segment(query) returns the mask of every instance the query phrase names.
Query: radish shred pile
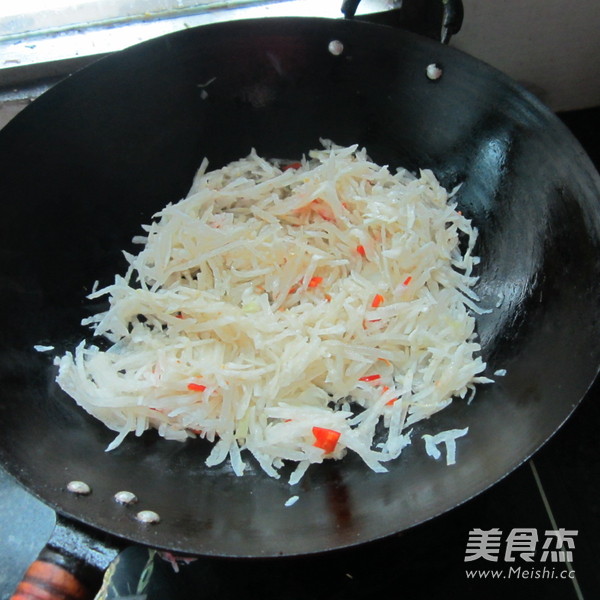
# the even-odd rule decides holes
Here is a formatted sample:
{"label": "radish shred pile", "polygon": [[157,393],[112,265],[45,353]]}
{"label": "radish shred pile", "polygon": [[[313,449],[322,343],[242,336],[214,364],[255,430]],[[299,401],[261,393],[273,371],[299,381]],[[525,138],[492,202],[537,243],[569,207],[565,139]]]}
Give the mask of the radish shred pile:
{"label": "radish shred pile", "polygon": [[[310,464],[343,457],[349,451],[356,452],[373,471],[386,472],[385,462],[397,458],[410,442],[411,426],[448,406],[455,397],[471,396],[477,383],[487,383],[472,314],[480,311],[474,291],[476,258],[472,254],[477,232],[430,170],[416,176],[401,168],[395,173],[370,161],[364,148],[342,147],[322,139],[323,149],[314,150],[290,168],[252,154],[210,173],[204,160],[185,199],[163,208],[133,241],[143,245],[139,254],[125,253],[130,268],[110,285],[92,292],[90,299],[108,296],[109,309],[83,321],[112,344],[107,351],[84,341],[56,361],[59,367],[57,382],[79,405],[119,434],[106,450],[115,449],[130,432],[138,436],[151,427],[169,441],[199,436],[215,443],[205,463],[211,467],[229,460],[235,474],[243,475],[250,453],[269,476],[277,477],[286,461],[297,463],[289,483],[297,483]],[[326,448],[320,447],[313,431],[335,431]],[[458,239],[464,236],[463,253]]]}

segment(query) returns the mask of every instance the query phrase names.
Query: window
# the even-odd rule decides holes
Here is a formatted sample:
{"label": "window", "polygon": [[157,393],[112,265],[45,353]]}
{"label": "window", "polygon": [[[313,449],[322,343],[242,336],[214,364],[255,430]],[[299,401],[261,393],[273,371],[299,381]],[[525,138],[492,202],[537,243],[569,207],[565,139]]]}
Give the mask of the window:
{"label": "window", "polygon": [[29,35],[41,32],[58,32],[70,28],[92,27],[101,24],[109,24],[113,25],[129,20],[145,20],[177,16],[187,12],[201,12],[226,5],[231,8],[240,5],[263,4],[265,2],[237,0],[226,2],[218,0],[73,0],[17,0],[13,2],[5,0],[0,6],[0,36]]}
{"label": "window", "polygon": [[[215,22],[245,18],[277,16],[306,16],[341,17],[341,0],[0,0],[0,89],[49,77],[60,77],[90,62],[100,55],[115,51],[148,39],[185,28]],[[380,8],[390,0],[362,0],[361,9]]]}

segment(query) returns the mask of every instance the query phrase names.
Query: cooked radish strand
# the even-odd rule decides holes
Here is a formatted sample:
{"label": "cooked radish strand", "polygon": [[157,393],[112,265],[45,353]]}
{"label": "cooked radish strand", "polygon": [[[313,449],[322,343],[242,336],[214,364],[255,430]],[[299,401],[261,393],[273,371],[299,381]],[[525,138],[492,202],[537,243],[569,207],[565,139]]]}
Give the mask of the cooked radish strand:
{"label": "cooked radish strand", "polygon": [[[387,402],[386,401],[386,406],[390,406],[394,404],[398,399],[399,398],[392,398],[392,399]],[[389,387],[384,385],[383,387],[382,385],[382,395],[389,391],[390,388]]]}

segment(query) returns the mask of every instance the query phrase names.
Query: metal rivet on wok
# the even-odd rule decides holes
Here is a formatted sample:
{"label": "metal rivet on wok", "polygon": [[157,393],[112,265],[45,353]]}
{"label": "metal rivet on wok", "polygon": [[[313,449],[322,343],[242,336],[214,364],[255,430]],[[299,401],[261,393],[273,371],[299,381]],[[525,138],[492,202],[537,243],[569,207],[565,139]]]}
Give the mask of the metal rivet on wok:
{"label": "metal rivet on wok", "polygon": [[344,46],[342,42],[338,40],[333,40],[329,43],[328,48],[328,50],[332,55],[337,56],[341,55],[344,50]]}
{"label": "metal rivet on wok", "polygon": [[426,74],[429,79],[433,81],[440,79],[443,75],[443,71],[439,65],[432,63],[427,66],[426,70]]}
{"label": "metal rivet on wok", "polygon": [[75,481],[70,481],[67,485],[67,490],[72,493],[79,495],[87,495],[91,493],[91,489],[89,485],[82,481],[73,480]]}
{"label": "metal rivet on wok", "polygon": [[142,510],[136,514],[136,519],[142,523],[155,524],[160,522],[160,516],[156,512],[149,510]]}
{"label": "metal rivet on wok", "polygon": [[139,500],[136,495],[129,491],[123,490],[118,492],[114,495],[114,499],[117,503],[125,505],[130,505],[135,503]]}

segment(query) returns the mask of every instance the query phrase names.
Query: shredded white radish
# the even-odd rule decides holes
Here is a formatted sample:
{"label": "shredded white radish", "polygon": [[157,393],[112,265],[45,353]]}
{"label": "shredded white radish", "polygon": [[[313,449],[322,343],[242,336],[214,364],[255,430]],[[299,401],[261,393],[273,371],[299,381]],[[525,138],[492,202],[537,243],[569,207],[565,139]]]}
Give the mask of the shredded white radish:
{"label": "shredded white radish", "polygon": [[117,275],[113,284],[93,292],[89,298],[108,296],[109,310],[84,321],[113,344],[107,351],[81,341],[75,350],[58,359],[58,383],[81,406],[119,434],[108,449],[118,446],[129,432],[139,435],[151,427],[171,441],[200,436],[215,444],[206,464],[217,465],[228,459],[237,475],[244,473],[248,451],[268,474],[277,478],[285,460],[299,463],[290,480],[296,484],[310,464],[356,452],[374,471],[386,471],[382,463],[398,457],[410,440],[410,426],[448,406],[454,396],[464,398],[478,382],[487,382],[475,332],[476,296],[472,289],[476,231],[429,170],[415,176],[403,169],[394,174],[369,160],[364,149],[337,146],[323,140],[324,149],[311,151],[298,167],[287,168],[252,154],[210,173],[204,161],[186,198],[161,210],[135,241],[144,245],[138,255],[126,254],[130,266],[125,276]]}
{"label": "shredded white radish", "polygon": [[463,429],[455,429],[443,431],[433,436],[425,433],[422,437],[425,443],[425,448],[428,455],[437,460],[441,457],[441,452],[437,446],[443,443],[446,449],[446,465],[454,465],[456,462],[456,439],[467,435],[468,431],[468,427]]}
{"label": "shredded white radish", "polygon": [[35,351],[42,353],[46,352],[50,352],[54,350],[55,348],[54,346],[48,345],[34,345],[33,347]]}

